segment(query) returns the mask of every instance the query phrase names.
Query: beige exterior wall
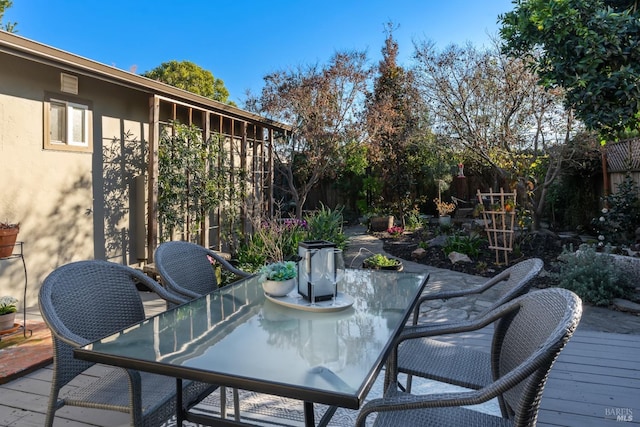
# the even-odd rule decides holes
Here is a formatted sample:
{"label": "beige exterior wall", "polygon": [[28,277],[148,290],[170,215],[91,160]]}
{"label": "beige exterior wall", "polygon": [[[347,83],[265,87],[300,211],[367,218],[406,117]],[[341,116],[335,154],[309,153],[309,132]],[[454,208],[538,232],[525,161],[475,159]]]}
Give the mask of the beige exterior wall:
{"label": "beige exterior wall", "polygon": [[[27,306],[37,304],[37,295],[42,280],[56,267],[75,260],[97,258],[128,264],[136,263],[136,219],[145,216],[136,205],[135,177],[146,172],[144,155],[149,129],[148,94],[79,75],[79,98],[92,102],[93,153],[43,150],[45,93],[60,93],[60,69],[0,53],[0,163],[0,220],[22,223],[18,240],[25,242],[24,253],[28,274]],[[0,262],[0,295],[13,295],[21,300],[24,282],[21,262],[15,260]]]}

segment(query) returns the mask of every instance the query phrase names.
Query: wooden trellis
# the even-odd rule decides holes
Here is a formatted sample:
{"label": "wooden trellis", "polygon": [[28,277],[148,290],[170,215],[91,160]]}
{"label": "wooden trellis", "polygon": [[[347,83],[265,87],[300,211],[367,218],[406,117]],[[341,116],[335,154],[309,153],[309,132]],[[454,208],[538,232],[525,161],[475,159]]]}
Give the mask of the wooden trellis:
{"label": "wooden trellis", "polygon": [[478,190],[477,195],[479,203],[483,208],[482,213],[489,242],[489,248],[496,250],[496,263],[500,263],[500,253],[504,253],[504,261],[508,266],[508,253],[513,251],[516,205],[516,192],[510,193],[506,193],[501,189],[499,193],[482,193]]}

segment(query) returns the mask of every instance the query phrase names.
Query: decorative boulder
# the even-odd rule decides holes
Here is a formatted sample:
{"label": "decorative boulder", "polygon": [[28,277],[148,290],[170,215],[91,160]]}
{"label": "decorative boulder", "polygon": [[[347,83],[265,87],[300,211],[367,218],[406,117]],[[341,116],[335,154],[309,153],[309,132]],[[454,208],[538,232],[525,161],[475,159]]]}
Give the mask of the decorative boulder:
{"label": "decorative boulder", "polygon": [[460,253],[454,251],[449,254],[448,257],[452,263],[453,264],[457,263],[458,262],[472,262],[472,260],[465,254]]}
{"label": "decorative boulder", "polygon": [[412,259],[422,259],[426,257],[427,253],[425,249],[423,248],[418,248],[414,250],[411,255]]}

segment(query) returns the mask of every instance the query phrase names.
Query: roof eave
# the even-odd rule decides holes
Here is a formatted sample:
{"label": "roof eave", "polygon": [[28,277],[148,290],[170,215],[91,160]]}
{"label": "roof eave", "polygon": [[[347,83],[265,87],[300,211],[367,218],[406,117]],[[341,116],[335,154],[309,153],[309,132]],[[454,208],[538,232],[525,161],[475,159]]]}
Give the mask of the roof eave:
{"label": "roof eave", "polygon": [[104,64],[31,40],[0,30],[0,51],[12,55],[42,63],[59,67],[68,71],[77,73],[148,93],[161,95],[170,98],[176,98],[189,103],[224,112],[228,115],[249,121],[258,122],[268,127],[291,131],[291,126],[266,118],[254,113],[177,88],[173,86]]}

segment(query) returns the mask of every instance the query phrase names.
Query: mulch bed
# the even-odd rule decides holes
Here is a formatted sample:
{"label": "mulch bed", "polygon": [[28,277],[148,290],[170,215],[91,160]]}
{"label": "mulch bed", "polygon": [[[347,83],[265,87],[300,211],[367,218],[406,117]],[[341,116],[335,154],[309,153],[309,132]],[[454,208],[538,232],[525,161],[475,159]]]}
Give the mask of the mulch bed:
{"label": "mulch bed", "polygon": [[[397,236],[392,236],[386,232],[372,233],[384,242],[384,251],[394,256],[427,265],[485,277],[491,277],[508,267],[504,262],[504,258],[501,252],[499,259],[501,263],[496,263],[496,256],[495,251],[488,248],[488,242],[484,241],[480,247],[479,255],[472,258],[472,262],[460,262],[453,264],[445,254],[441,246],[425,247],[426,255],[423,259],[413,259],[412,252],[419,247],[421,242],[428,242],[436,236],[428,230],[417,230]],[[544,262],[546,272],[556,272],[557,257],[562,253],[563,247],[571,244],[577,247],[580,243],[579,239],[572,239],[560,238],[550,233],[538,233],[519,240],[515,251],[508,256],[509,266],[529,258],[541,258]],[[557,283],[551,274],[541,274],[533,281],[533,287],[544,288]]]}

